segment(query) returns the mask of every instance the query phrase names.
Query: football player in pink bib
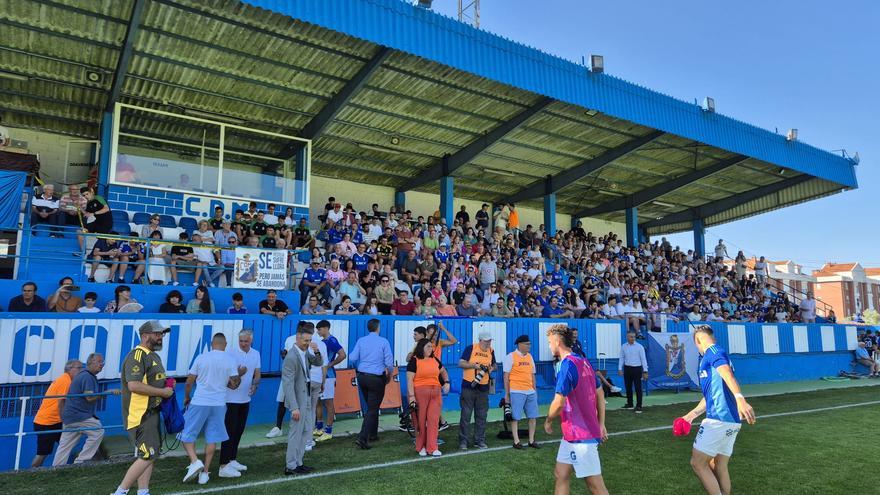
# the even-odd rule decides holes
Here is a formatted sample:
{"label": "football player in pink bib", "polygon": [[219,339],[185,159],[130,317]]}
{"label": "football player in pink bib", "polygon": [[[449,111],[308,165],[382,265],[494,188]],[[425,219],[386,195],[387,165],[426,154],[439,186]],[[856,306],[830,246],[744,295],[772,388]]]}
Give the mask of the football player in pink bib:
{"label": "football player in pink bib", "polygon": [[608,438],[605,422],[605,403],[603,389],[588,360],[572,354],[572,348],[575,342],[572,330],[562,323],[550,327],[547,332],[549,347],[554,356],[559,358],[554,398],[550,406],[544,427],[547,434],[552,434],[552,421],[560,415],[563,435],[557,456],[555,468],[555,495],[565,495],[570,493],[569,479],[573,470],[576,477],[585,479],[586,485],[592,495],[608,494],[602,477],[597,445]]}

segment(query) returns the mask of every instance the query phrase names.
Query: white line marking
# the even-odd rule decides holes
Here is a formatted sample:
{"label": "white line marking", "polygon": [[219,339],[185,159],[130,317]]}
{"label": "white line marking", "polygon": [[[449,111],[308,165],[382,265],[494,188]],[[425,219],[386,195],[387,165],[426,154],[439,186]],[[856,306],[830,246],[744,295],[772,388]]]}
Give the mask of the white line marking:
{"label": "white line marking", "polygon": [[[411,458],[377,464],[338,469],[299,476],[289,476],[219,487],[206,488],[183,492],[175,492],[168,495],[194,495],[246,489],[261,486],[290,482],[295,482],[317,478],[385,468],[457,457],[512,449],[509,444],[480,450],[459,451],[443,455],[441,458],[423,457]],[[874,405],[880,404],[880,400],[789,412],[775,413],[760,416],[756,419],[762,419],[807,414]],[[667,430],[671,429],[670,425],[653,427],[609,433],[609,437],[621,436]],[[559,443],[559,439],[539,441],[540,445]]]}

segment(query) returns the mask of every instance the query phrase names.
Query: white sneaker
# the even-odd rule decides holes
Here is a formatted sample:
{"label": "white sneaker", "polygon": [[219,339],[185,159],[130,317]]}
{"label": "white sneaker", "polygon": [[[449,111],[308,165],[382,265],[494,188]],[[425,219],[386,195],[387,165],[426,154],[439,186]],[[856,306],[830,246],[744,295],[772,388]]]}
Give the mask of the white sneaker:
{"label": "white sneaker", "polygon": [[191,480],[204,468],[204,464],[201,460],[197,460],[192,463],[187,467],[187,471],[183,479],[183,482],[187,482]]}
{"label": "white sneaker", "polygon": [[427,454],[427,452],[425,448],[422,448],[418,453],[419,456],[421,457],[425,457]]}
{"label": "white sneaker", "polygon": [[305,450],[307,452],[309,452],[313,450],[315,443],[313,442],[311,442],[306,445]]}
{"label": "white sneaker", "polygon": [[219,477],[224,478],[233,478],[240,477],[241,473],[233,467],[231,463],[228,463],[227,465],[220,467],[219,472]]}
{"label": "white sneaker", "polygon": [[621,392],[622,389],[619,387],[615,386],[611,386],[610,390],[611,390],[612,394],[613,393]]}
{"label": "white sneaker", "polygon": [[174,281],[170,284],[173,286],[178,286],[180,285],[178,281]]}
{"label": "white sneaker", "polygon": [[199,286],[199,283],[198,282],[194,282],[192,285],[192,286],[197,287]]}
{"label": "white sneaker", "polygon": [[438,450],[434,450],[431,455],[434,457],[439,457],[443,454]]}
{"label": "white sneaker", "polygon": [[236,460],[231,460],[227,465],[238,471],[247,471],[248,467],[242,464],[241,464]]}
{"label": "white sneaker", "polygon": [[277,427],[273,427],[266,435],[266,438],[274,438],[279,437],[283,434],[281,429]]}
{"label": "white sneaker", "polygon": [[207,484],[209,480],[209,473],[203,471],[199,473],[198,480],[198,484],[203,485]]}

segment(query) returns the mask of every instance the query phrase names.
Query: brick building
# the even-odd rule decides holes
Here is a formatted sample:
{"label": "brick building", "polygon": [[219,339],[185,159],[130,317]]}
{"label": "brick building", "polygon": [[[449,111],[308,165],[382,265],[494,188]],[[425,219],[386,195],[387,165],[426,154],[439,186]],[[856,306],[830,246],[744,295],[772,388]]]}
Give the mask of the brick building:
{"label": "brick building", "polygon": [[864,268],[858,263],[826,263],[821,269],[813,272],[815,279],[814,290],[816,298],[828,304],[832,307],[839,318],[848,318],[867,309],[880,310],[880,268]]}

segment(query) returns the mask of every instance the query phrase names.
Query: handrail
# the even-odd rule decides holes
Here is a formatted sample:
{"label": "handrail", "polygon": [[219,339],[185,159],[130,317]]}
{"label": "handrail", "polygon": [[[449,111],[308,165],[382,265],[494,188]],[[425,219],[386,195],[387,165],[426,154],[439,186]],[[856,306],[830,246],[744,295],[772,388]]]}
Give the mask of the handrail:
{"label": "handrail", "polygon": [[[774,280],[780,282],[782,286],[786,289],[785,292],[792,295],[792,301],[798,303],[804,299],[802,297],[799,301],[796,297],[798,293],[801,295],[806,296],[807,292],[799,289],[796,289],[782,279],[780,278],[773,278],[768,276],[768,280]],[[824,312],[827,317],[829,309],[833,310],[832,306],[819,299],[814,299],[817,303],[821,303]]]}
{"label": "handrail", "polygon": [[[196,243],[188,241],[158,239],[84,232],[80,232],[78,228],[67,226],[47,226],[46,229],[59,229],[65,232],[74,232],[80,236],[101,239],[107,239],[144,245],[144,261],[120,261],[113,259],[103,259],[98,262],[105,265],[126,265],[131,267],[144,266],[144,275],[148,274],[151,266],[190,269],[197,268],[197,266],[185,266],[155,261],[151,251],[153,245],[172,246],[189,246],[195,248],[207,248],[213,251],[233,251],[238,248],[265,250],[286,251],[289,259],[309,250],[303,248],[291,249],[266,248],[249,246],[223,246],[214,244]],[[32,247],[30,241],[32,233],[36,230],[36,226],[29,226],[29,215],[25,214],[26,225],[16,230],[21,231],[23,241],[19,250],[19,254],[8,254],[0,258],[11,258],[25,261],[25,269],[29,268],[30,260],[53,261],[58,257],[33,256],[31,252],[48,252],[48,251]],[[88,242],[83,242],[83,246],[79,251],[79,259],[82,264],[93,262],[86,247]],[[233,270],[219,263],[212,265],[207,265],[202,268],[209,272],[225,272]],[[293,276],[291,286],[296,286],[295,278],[301,273],[294,269],[296,264],[291,263],[289,267],[289,274]],[[81,282],[86,278],[82,270],[74,278]]]}

